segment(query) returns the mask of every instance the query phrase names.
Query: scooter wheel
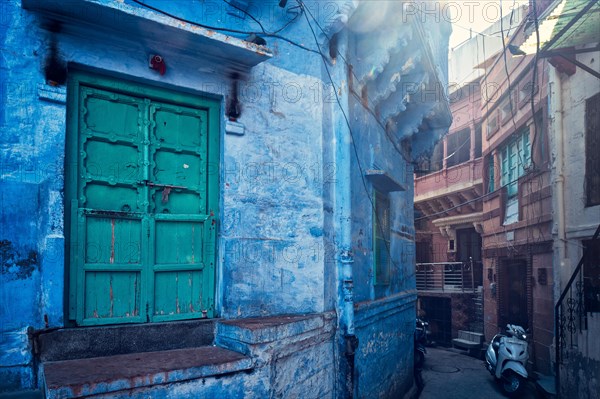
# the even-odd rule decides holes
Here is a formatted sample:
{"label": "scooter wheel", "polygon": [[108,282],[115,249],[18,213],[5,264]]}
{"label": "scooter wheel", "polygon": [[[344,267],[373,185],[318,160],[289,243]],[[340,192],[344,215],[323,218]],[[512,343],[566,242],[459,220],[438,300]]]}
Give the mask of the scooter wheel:
{"label": "scooter wheel", "polygon": [[514,372],[510,371],[505,375],[501,379],[503,391],[510,397],[515,397],[519,395],[525,384],[525,379],[521,376]]}
{"label": "scooter wheel", "polygon": [[415,359],[414,358],[415,366],[418,369],[422,369],[423,366],[425,361],[425,357],[422,351],[417,350],[414,355]]}

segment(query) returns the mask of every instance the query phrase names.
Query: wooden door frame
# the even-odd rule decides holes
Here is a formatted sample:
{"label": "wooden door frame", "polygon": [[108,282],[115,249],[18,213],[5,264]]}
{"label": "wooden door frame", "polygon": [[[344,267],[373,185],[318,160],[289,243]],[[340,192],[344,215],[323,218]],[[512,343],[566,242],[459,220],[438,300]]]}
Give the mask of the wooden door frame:
{"label": "wooden door frame", "polygon": [[[69,72],[67,87],[66,123],[64,170],[64,208],[65,266],[64,303],[65,325],[77,325],[78,290],[84,289],[77,286],[77,263],[72,261],[78,248],[77,234],[73,234],[73,201],[77,204],[77,191],[79,175],[78,149],[79,139],[78,133],[80,111],[79,106],[79,91],[82,84],[87,86],[137,97],[143,97],[178,105],[206,109],[208,117],[207,128],[207,163],[208,167],[207,178],[207,186],[216,188],[207,196],[207,209],[211,210],[215,221],[219,221],[221,205],[220,167],[221,161],[221,125],[222,101],[215,96],[198,93],[190,93],[153,86],[151,82],[139,82],[127,77],[118,78],[77,69]],[[212,300],[210,315],[214,316],[216,312],[217,294],[216,280],[219,236],[218,229],[219,223],[216,223],[215,246],[209,273]]]}

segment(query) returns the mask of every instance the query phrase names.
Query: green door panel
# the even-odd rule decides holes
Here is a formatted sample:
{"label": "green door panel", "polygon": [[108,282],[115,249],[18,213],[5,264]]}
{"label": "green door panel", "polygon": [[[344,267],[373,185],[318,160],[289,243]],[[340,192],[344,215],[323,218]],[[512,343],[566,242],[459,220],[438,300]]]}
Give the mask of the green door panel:
{"label": "green door panel", "polygon": [[120,219],[116,217],[111,218],[88,216],[86,219],[86,224],[85,261],[86,265],[92,264],[117,265],[141,265],[142,220],[133,219]]}
{"label": "green door panel", "polygon": [[85,307],[84,320],[103,319],[112,319],[111,322],[118,322],[122,319],[139,319],[141,301],[139,285],[141,284],[141,272],[126,272],[86,271],[85,276]]}
{"label": "green door panel", "polygon": [[218,171],[214,170],[219,158],[219,103],[191,96],[107,79],[82,73],[74,73],[69,84],[69,129],[67,155],[67,177],[64,189],[68,198],[70,256],[69,317],[82,325],[175,320],[214,316],[214,280],[216,248],[216,231],[214,218],[218,217]]}

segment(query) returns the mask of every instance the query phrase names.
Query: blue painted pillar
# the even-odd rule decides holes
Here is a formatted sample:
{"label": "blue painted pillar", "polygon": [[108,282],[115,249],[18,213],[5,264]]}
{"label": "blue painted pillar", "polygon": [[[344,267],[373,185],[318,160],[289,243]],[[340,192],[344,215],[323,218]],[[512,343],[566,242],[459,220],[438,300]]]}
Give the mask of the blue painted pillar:
{"label": "blue painted pillar", "polygon": [[[339,104],[334,104],[333,117],[333,123],[335,142],[335,204],[334,209],[336,242],[337,246],[337,273],[339,282],[338,291],[338,308],[341,326],[345,335],[354,335],[354,319],[353,268],[354,256],[352,252],[351,215],[351,176],[352,138],[346,118],[349,120],[348,99],[349,94],[347,65],[339,58],[334,66],[327,66],[332,76]],[[341,31],[337,40],[339,53],[345,54],[347,45],[347,39],[345,31]]]}
{"label": "blue painted pillar", "polygon": [[[352,144],[352,136],[349,126],[350,122],[349,105],[349,84],[348,67],[339,56],[334,66],[324,65],[330,75],[334,84],[336,100],[332,114],[335,143],[334,155],[335,169],[334,212],[334,221],[336,252],[336,262],[338,281],[338,288],[337,309],[341,331],[339,336],[340,354],[340,369],[343,380],[340,396],[346,398],[354,397],[355,391],[355,369],[354,354],[358,344],[354,327],[354,291],[353,271],[354,255],[352,251],[352,212],[351,159],[353,155]],[[348,39],[346,30],[337,33],[337,52],[347,58],[346,53]]]}

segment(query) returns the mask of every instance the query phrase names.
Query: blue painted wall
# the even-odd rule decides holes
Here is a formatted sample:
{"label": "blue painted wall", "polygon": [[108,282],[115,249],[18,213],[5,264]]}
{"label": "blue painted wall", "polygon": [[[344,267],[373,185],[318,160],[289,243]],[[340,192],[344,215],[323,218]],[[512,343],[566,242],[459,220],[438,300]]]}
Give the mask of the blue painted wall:
{"label": "blue painted wall", "polygon": [[[218,251],[217,312],[223,319],[282,314],[319,313],[334,310],[338,302],[337,238],[335,234],[334,149],[339,144],[335,140],[334,121],[340,118],[320,56],[279,39],[265,38],[275,56],[250,70],[239,88],[243,111],[239,121],[246,128],[243,137],[225,134],[225,117],[222,122],[221,215]],[[69,324],[64,312],[66,295],[64,204],[63,193],[64,181],[75,176],[64,176],[66,90],[47,86],[42,69],[51,37],[38,14],[22,8],[20,0],[8,0],[1,3],[0,38],[3,46],[0,61],[0,195],[1,201],[0,248],[3,268],[0,277],[0,391],[35,387],[27,328],[63,327]],[[387,393],[397,393],[410,386],[414,313],[413,238],[412,169],[360,102],[346,91],[343,97],[348,107],[359,160],[352,160],[352,242],[355,261],[353,266],[356,302],[374,303],[373,307],[357,307],[359,390],[366,398],[384,394],[371,371],[382,369],[391,379],[400,379]],[[68,29],[57,35],[60,56],[73,67],[147,84],[220,98],[224,110],[231,87],[224,66],[151,39],[157,32],[145,32],[141,38],[110,34],[113,11],[99,17],[106,22],[109,34],[95,34],[91,31]],[[359,163],[364,168],[381,167],[409,189],[391,195],[394,238],[390,249],[395,263],[388,286],[373,286],[371,188],[364,188]],[[200,23],[243,30],[260,30],[248,17],[231,16],[235,11],[221,1],[175,1],[147,0],[148,4]],[[345,2],[305,2],[328,33],[340,26],[336,14],[353,9]],[[267,31],[283,26],[291,17],[273,2],[252,2],[250,10],[264,21]],[[314,39],[302,15],[280,34],[303,46],[315,49]],[[148,55],[157,52],[164,56],[169,71],[162,77],[147,67]],[[358,65],[365,60],[358,54],[350,54],[350,62]],[[323,50],[328,51],[325,36],[316,31]],[[140,15],[148,11],[127,0],[123,6],[139,7]],[[423,134],[419,139],[431,144],[434,140]],[[350,42],[360,34],[350,31]],[[97,0],[108,6],[116,2]],[[434,29],[432,35],[445,35]],[[340,83],[347,90],[348,80]]]}

